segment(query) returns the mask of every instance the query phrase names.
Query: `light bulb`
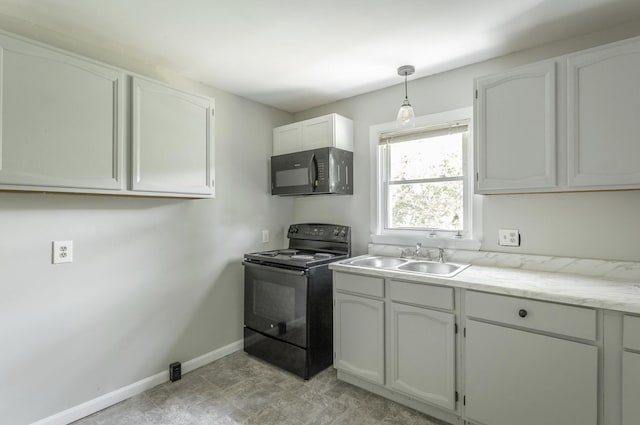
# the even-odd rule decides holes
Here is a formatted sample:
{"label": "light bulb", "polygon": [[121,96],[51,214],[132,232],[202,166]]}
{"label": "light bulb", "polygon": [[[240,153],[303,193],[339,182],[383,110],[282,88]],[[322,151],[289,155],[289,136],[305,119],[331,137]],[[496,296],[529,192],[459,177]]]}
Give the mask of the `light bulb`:
{"label": "light bulb", "polygon": [[415,116],[413,108],[409,102],[408,98],[405,99],[397,114],[396,123],[397,127],[405,128],[410,127],[415,127]]}

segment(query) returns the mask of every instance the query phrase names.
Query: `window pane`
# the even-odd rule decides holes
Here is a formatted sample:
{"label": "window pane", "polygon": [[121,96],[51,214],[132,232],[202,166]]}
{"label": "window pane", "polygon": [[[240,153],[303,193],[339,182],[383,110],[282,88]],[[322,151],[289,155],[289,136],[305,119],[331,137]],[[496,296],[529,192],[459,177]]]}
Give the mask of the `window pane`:
{"label": "window pane", "polygon": [[419,228],[451,230],[455,231],[463,229],[464,218],[463,213],[463,181],[454,181],[452,182],[442,182],[389,185],[389,228]]}
{"label": "window pane", "polygon": [[455,134],[388,144],[390,162],[389,175],[391,181],[447,177],[463,175],[463,133]]}

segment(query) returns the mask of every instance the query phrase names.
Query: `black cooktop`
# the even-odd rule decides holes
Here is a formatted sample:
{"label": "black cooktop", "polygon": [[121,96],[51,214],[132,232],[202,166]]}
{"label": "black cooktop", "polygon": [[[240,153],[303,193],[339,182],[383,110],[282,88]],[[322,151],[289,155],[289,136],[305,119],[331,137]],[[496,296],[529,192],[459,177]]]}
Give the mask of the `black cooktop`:
{"label": "black cooktop", "polygon": [[291,249],[278,250],[268,251],[245,254],[245,259],[266,264],[283,265],[298,267],[310,267],[329,263],[347,258],[347,254],[339,254]]}
{"label": "black cooktop", "polygon": [[245,254],[245,260],[258,263],[302,268],[317,266],[341,260],[347,258],[350,254],[351,245],[350,240],[350,228],[346,226],[327,224],[308,223],[291,225],[288,230],[289,248],[250,253]]}

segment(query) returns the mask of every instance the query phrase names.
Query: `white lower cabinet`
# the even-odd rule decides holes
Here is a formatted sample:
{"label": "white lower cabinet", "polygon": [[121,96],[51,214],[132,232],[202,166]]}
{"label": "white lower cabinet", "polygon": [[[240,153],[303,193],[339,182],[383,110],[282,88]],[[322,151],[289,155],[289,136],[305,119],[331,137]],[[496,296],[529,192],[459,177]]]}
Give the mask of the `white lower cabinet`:
{"label": "white lower cabinet", "polygon": [[622,411],[623,425],[636,425],[640,424],[640,353],[623,352],[623,370],[622,374],[623,384],[623,390]]}
{"label": "white lower cabinet", "polygon": [[490,425],[537,425],[541,424],[594,425],[598,424],[598,379],[599,371],[598,346],[589,343],[596,344],[597,312],[593,309],[466,290],[464,312],[466,317],[464,350],[465,416],[475,423]]}
{"label": "white lower cabinet", "polygon": [[348,375],[348,381],[404,404],[456,424],[462,424],[456,408],[456,316],[454,312],[454,289],[359,274],[334,272],[334,366],[339,372],[338,377]]}
{"label": "white lower cabinet", "polygon": [[640,317],[625,315],[623,325],[623,343],[624,351],[622,355],[622,421],[623,425],[636,425],[640,424]]}
{"label": "white lower cabinet", "polygon": [[[625,317],[625,338],[623,375],[623,396],[624,422],[606,423],[602,421],[604,398],[601,382],[606,371],[600,365],[604,358],[599,353],[604,350],[601,323],[603,315],[597,309],[449,287],[444,285],[415,282],[363,274],[334,271],[334,334],[335,366],[341,379],[455,425],[640,425],[640,331],[640,317]],[[457,323],[463,323],[464,332],[457,332]],[[616,352],[623,355],[619,345]]]}
{"label": "white lower cabinet", "polygon": [[370,382],[382,385],[384,384],[384,301],[340,293],[336,293],[334,311],[334,347],[335,353],[334,366],[338,369]]}
{"label": "white lower cabinet", "polygon": [[[388,343],[390,347],[389,365],[390,373],[389,386],[395,390],[429,403],[451,410],[455,410],[455,314],[391,302],[388,309]],[[412,284],[419,287],[419,284]]]}
{"label": "white lower cabinet", "polygon": [[490,425],[533,425],[546,424],[579,425],[596,425],[598,418],[597,410],[598,400],[598,349],[594,346],[475,321],[468,321],[466,327],[465,372],[465,396],[466,416],[479,423]]}

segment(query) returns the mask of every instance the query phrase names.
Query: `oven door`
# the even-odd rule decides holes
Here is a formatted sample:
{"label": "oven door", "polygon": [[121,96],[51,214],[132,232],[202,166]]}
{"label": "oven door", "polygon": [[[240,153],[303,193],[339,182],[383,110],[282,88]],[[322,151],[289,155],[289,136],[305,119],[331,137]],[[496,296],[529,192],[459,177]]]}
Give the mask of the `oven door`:
{"label": "oven door", "polygon": [[265,335],[290,343],[303,348],[307,348],[307,290],[308,276],[306,270],[294,270],[244,261],[245,269],[244,320],[246,327]]}

